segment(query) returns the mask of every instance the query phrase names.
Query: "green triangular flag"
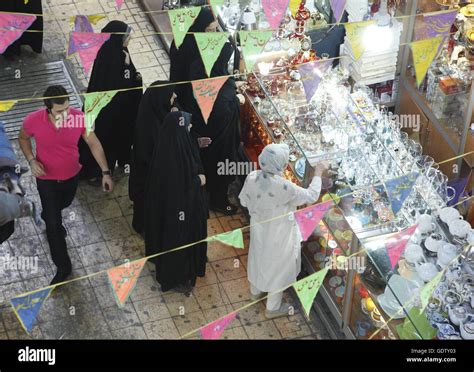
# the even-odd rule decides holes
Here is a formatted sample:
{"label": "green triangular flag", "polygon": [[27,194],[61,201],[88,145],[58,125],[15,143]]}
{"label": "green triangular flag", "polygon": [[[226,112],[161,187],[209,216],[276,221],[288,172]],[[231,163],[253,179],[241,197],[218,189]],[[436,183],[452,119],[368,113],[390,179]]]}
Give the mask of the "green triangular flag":
{"label": "green triangular flag", "polygon": [[425,314],[420,312],[419,308],[414,307],[408,311],[408,316],[405,320],[403,324],[398,325],[396,328],[400,339],[421,339],[426,340],[433,339],[437,333],[437,329],[433,328],[429,322]]}
{"label": "green triangular flag", "polygon": [[429,282],[420,290],[420,296],[422,307],[420,311],[422,313],[428,304],[432,294],[441,280],[443,275],[443,272],[441,271]]}
{"label": "green triangular flag", "polygon": [[239,31],[240,41],[246,66],[247,71],[251,72],[256,61],[262,52],[263,49],[273,34],[273,31]]}
{"label": "green triangular flag", "polygon": [[214,236],[209,239],[213,240],[218,241],[231,246],[236,247],[234,248],[244,249],[244,244],[242,231],[241,229],[237,229],[230,232],[225,233]]}
{"label": "green triangular flag", "polygon": [[329,266],[293,284],[293,286],[302,304],[307,318],[309,318],[309,314],[314,300],[329,270]]}
{"label": "green triangular flag", "polygon": [[207,74],[210,78],[211,75],[211,71],[224,45],[228,41],[229,34],[224,32],[204,32],[202,33],[196,33],[194,34],[200,53],[206,69]]}
{"label": "green triangular flag", "polygon": [[225,0],[210,0],[209,2],[213,11],[215,17],[217,18],[218,14],[218,11],[217,6],[223,6],[225,4]]}
{"label": "green triangular flag", "polygon": [[183,42],[187,32],[198,16],[201,9],[200,7],[191,7],[189,8],[182,8],[169,10],[168,13],[170,21],[175,43],[176,48],[179,48]]}
{"label": "green triangular flag", "polygon": [[96,120],[101,110],[108,105],[113,98],[117,93],[117,91],[109,91],[107,92],[99,92],[87,93],[85,96],[84,110],[85,116],[85,122],[87,134],[88,136],[92,130],[93,132],[93,127]]}

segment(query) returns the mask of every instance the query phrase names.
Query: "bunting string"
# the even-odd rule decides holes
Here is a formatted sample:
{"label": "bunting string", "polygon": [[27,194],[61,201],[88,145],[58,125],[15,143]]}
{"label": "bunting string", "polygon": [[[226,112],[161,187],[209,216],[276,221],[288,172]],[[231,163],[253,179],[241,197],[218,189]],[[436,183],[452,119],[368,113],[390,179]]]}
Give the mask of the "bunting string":
{"label": "bunting string", "polygon": [[[0,13],[22,15],[27,15],[41,17],[45,18],[45,14],[50,15],[56,20],[69,20],[71,16],[62,18],[55,17],[54,13],[50,12],[45,12],[42,14],[32,13],[28,13],[10,12],[0,11]],[[394,19],[406,19],[419,16],[429,16],[442,14],[451,12],[449,10],[445,11],[441,11],[422,13],[411,15],[404,15],[391,17]],[[153,14],[166,13],[170,10],[166,10],[146,11],[142,10],[140,14]],[[323,28],[334,26],[343,25],[349,23],[360,23],[358,22],[337,22],[333,23],[327,23]],[[84,16],[88,17],[101,16],[107,16],[113,13],[109,12],[107,13],[98,13]],[[282,28],[267,28],[264,30],[255,30],[258,31],[278,31]],[[148,35],[172,34],[172,32],[155,32]],[[24,32],[46,32],[43,30],[27,30]],[[126,34],[123,32],[113,32],[110,34]],[[207,5],[197,6],[199,7],[211,7],[211,5]],[[58,31],[45,31],[48,32],[61,33]],[[191,35],[194,32],[190,32]]]}

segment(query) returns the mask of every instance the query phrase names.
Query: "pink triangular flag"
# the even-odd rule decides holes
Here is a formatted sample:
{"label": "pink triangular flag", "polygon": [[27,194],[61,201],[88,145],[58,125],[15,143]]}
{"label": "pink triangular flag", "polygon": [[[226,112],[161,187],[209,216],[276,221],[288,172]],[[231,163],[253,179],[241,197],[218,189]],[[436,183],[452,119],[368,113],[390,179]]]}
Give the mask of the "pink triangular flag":
{"label": "pink triangular flag", "polygon": [[146,258],[139,260],[135,261],[116,267],[112,268],[107,271],[107,275],[111,286],[113,290],[117,304],[121,307],[123,307],[135,285],[140,274],[147,260]]}
{"label": "pink triangular flag", "polygon": [[397,234],[388,240],[385,244],[388,255],[393,269],[397,264],[401,256],[404,251],[407,244],[417,227],[417,224],[408,229]]}
{"label": "pink triangular flag", "polygon": [[116,6],[118,11],[120,11],[123,4],[124,4],[124,0],[116,0]]}
{"label": "pink triangular flag", "polygon": [[21,37],[25,31],[31,26],[36,19],[36,16],[32,15],[15,14],[7,13],[0,13],[0,54],[4,53],[8,47]]}
{"label": "pink triangular flag", "polygon": [[334,19],[335,17],[336,22],[340,22],[346,4],[346,0],[330,0],[330,4],[333,11]]}
{"label": "pink triangular flag", "polygon": [[262,4],[265,15],[272,29],[277,29],[280,25],[283,17],[286,13],[289,5],[289,0],[262,0]]}
{"label": "pink triangular flag", "polygon": [[331,200],[324,203],[314,205],[313,207],[303,209],[294,213],[294,215],[299,226],[302,237],[305,242],[311,235],[329,208],[333,205],[333,201]]}
{"label": "pink triangular flag", "polygon": [[106,33],[92,33],[72,32],[70,38],[70,46],[72,43],[79,54],[80,60],[86,73],[88,75],[95,60],[100,49],[105,42],[110,38],[110,34]]}
{"label": "pink triangular flag", "polygon": [[207,124],[209,117],[211,113],[219,92],[222,87],[229,77],[227,76],[222,76],[224,77],[203,80],[193,81],[192,84],[195,97],[198,103],[202,113],[205,123]]}
{"label": "pink triangular flag", "polygon": [[237,317],[237,312],[233,312],[209,324],[201,329],[201,334],[203,339],[210,340],[215,340],[219,339],[225,330],[225,328]]}

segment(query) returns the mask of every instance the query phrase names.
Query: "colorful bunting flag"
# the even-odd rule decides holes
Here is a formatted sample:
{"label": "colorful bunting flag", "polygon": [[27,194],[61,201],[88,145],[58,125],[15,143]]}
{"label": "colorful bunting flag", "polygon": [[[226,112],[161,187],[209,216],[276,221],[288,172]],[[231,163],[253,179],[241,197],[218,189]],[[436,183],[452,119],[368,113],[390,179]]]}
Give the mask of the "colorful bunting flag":
{"label": "colorful bunting flag", "polygon": [[93,63],[97,56],[97,54],[104,43],[110,38],[110,34],[106,33],[72,32],[70,36],[69,50],[72,50],[79,53],[80,60],[86,73],[88,75],[92,67]]}
{"label": "colorful bunting flag", "polygon": [[447,203],[447,206],[452,206],[456,205],[459,201],[459,199],[464,192],[466,188],[469,178],[470,177],[467,177],[463,178],[459,178],[448,182],[448,186],[453,188],[455,195],[454,193],[454,198]]}
{"label": "colorful bunting flag", "polygon": [[237,311],[227,315],[222,318],[215,321],[200,329],[201,334],[203,339],[210,340],[215,340],[219,339],[225,330],[225,328],[237,317]]}
{"label": "colorful bunting flag", "polygon": [[441,271],[429,282],[420,290],[420,297],[422,306],[420,310],[421,314],[425,309],[428,304],[433,292],[436,288],[441,280],[443,276],[443,271]]}
{"label": "colorful bunting flag", "polygon": [[124,3],[124,0],[116,0],[116,7],[118,11],[120,11]]}
{"label": "colorful bunting flag", "polygon": [[289,7],[292,15],[294,18],[298,10],[302,0],[290,0]]}
{"label": "colorful bunting flag", "polygon": [[[79,15],[75,17],[74,23],[74,27],[73,31],[76,32],[89,33],[93,33],[94,31],[92,26],[87,16]],[[68,49],[68,54],[66,55],[70,56],[76,52],[77,52],[78,48],[79,47],[75,44],[75,40],[70,39],[70,41]]]}
{"label": "colorful bunting flag", "polygon": [[363,21],[365,22],[360,22],[344,23],[346,31],[346,36],[350,43],[355,60],[359,60],[359,59],[365,51],[364,38],[366,32],[368,27],[376,23],[375,21]]}
{"label": "colorful bunting flag", "polygon": [[222,6],[224,5],[226,0],[210,0],[209,2],[211,6],[211,8],[215,17],[217,18],[218,14],[218,10],[217,8],[218,6]]}
{"label": "colorful bunting flag", "polygon": [[6,13],[0,13],[0,54],[2,54],[6,51],[8,47],[21,37],[26,30],[34,23],[37,17],[33,15],[20,14]]}
{"label": "colorful bunting flag", "polygon": [[313,207],[303,209],[294,213],[295,218],[299,226],[302,237],[305,242],[311,235],[327,211],[332,205],[333,201],[332,200],[324,203],[314,205]]}
{"label": "colorful bunting flag", "polygon": [[330,4],[332,9],[335,20],[335,21],[339,23],[341,21],[342,15],[343,15],[346,3],[346,0],[330,0]]}
{"label": "colorful bunting flag", "polygon": [[315,94],[324,75],[332,65],[332,60],[326,61],[316,61],[303,64],[298,67],[305,92],[306,98],[308,103],[311,101]]}
{"label": "colorful bunting flag", "polygon": [[223,77],[204,80],[192,81],[192,85],[195,97],[201,110],[206,125],[213,109],[214,104],[217,98],[219,92],[221,88],[228,79],[227,75]]}
{"label": "colorful bunting flag", "polygon": [[85,101],[84,108],[86,127],[86,131],[88,135],[93,131],[93,125],[101,110],[108,105],[108,104],[113,98],[117,93],[117,91],[108,91],[106,92],[97,92],[87,93],[85,96]]}
{"label": "colorful bunting flag", "polygon": [[414,40],[416,41],[426,39],[434,38],[440,36],[444,37],[449,35],[452,25],[454,22],[458,13],[457,9],[444,12],[438,12],[430,14],[424,15],[422,23],[415,31],[415,35]]}
{"label": "colorful bunting flag", "polygon": [[237,229],[232,231],[214,236],[209,239],[211,240],[218,241],[227,245],[235,247],[235,248],[244,249],[244,244],[242,231],[241,229]]}
{"label": "colorful bunting flag", "polygon": [[262,6],[266,17],[271,29],[278,29],[281,23],[283,17],[286,13],[289,5],[289,0],[262,0]]}
{"label": "colorful bunting flag", "polygon": [[111,286],[113,290],[116,301],[119,307],[123,307],[131,293],[136,284],[137,280],[140,275],[147,260],[146,258],[140,260],[132,262],[116,267],[112,268],[107,271],[107,275]]}
{"label": "colorful bunting flag", "polygon": [[436,37],[437,38],[415,41],[410,44],[413,54],[413,61],[415,69],[416,75],[417,86],[420,86],[423,81],[430,66],[437,54],[440,46],[444,39],[442,36]]}
{"label": "colorful bunting flag", "polygon": [[414,233],[418,225],[415,225],[402,232],[398,233],[386,241],[385,245],[391,264],[393,270],[397,264],[401,256],[404,251],[407,244],[411,237]]}
{"label": "colorful bunting flag", "polygon": [[224,45],[228,41],[229,34],[225,32],[204,32],[200,33],[196,33],[194,34],[198,48],[206,70],[208,76],[210,77],[212,69],[216,61],[219,56]]}
{"label": "colorful bunting flag", "polygon": [[420,313],[419,308],[413,306],[408,312],[408,317],[406,317],[403,324],[399,324],[396,328],[399,336],[401,340],[416,339],[429,340],[434,338],[437,333],[437,329],[431,326],[431,325],[427,318],[425,313]]}
{"label": "colorful bunting flag", "polygon": [[325,267],[325,268],[301,280],[296,282],[293,286],[303,306],[303,308],[307,318],[309,318],[310,311],[314,300],[329,270],[329,267]]}
{"label": "colorful bunting flag", "polygon": [[402,207],[405,200],[409,196],[416,181],[418,177],[418,173],[415,172],[410,174],[400,177],[386,181],[385,186],[391,205],[392,210],[394,214],[398,213]]}
{"label": "colorful bunting flag", "polygon": [[274,33],[271,31],[239,31],[241,45],[246,66],[248,72],[251,72],[255,63],[257,59],[260,55],[263,49]]}
{"label": "colorful bunting flag", "polygon": [[169,10],[168,13],[174,38],[175,46],[179,49],[183,42],[187,32],[198,16],[201,9],[200,7],[192,7],[188,8],[181,8]]}
{"label": "colorful bunting flag", "polygon": [[29,335],[35,323],[36,319],[45,300],[47,299],[54,288],[48,288],[41,290],[35,292],[27,295],[14,298],[10,301],[12,307],[15,314],[19,320],[22,326]]}
{"label": "colorful bunting flag", "polygon": [[17,102],[18,101],[12,100],[8,101],[0,101],[0,112],[6,112],[12,109],[13,107]]}

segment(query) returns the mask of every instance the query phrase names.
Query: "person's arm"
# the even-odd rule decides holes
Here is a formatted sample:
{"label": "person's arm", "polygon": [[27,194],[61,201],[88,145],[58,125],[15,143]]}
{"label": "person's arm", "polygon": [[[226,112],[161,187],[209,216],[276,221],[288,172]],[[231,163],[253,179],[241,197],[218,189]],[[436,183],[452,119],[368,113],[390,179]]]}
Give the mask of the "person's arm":
{"label": "person's arm", "polygon": [[[99,140],[93,131],[88,136],[85,132],[82,137],[89,147],[91,152],[102,171],[102,172],[111,171],[108,167],[107,160],[102,146]],[[114,184],[111,175],[104,175],[102,179],[102,183],[104,191],[108,192],[112,192]]]}
{"label": "person's arm", "polygon": [[307,189],[298,186],[293,184],[293,188],[295,193],[293,199],[290,201],[291,205],[297,207],[306,204],[311,204],[316,202],[319,198],[321,191],[322,186],[322,182],[321,177],[323,173],[327,168],[327,163],[319,163],[315,168],[315,175],[311,183]]}
{"label": "person's arm", "polygon": [[40,177],[46,175],[44,167],[41,163],[37,161],[32,148],[31,138],[26,132],[23,126],[20,131],[19,137],[19,141],[20,147],[27,160],[32,172],[35,177]]}

